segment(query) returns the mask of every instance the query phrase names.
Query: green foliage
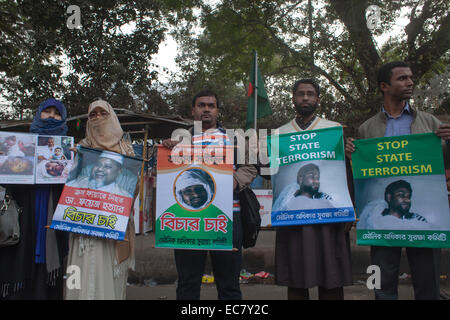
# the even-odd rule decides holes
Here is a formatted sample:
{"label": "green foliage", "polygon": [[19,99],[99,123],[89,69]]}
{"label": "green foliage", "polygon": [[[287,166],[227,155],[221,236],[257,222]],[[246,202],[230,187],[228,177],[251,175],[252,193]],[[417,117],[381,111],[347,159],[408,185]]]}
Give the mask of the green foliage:
{"label": "green foliage", "polygon": [[[190,23],[196,23],[204,31],[196,35],[179,27],[177,36],[182,46],[178,61],[182,70],[182,82],[175,84],[187,91],[202,84],[220,83],[222,92],[225,84],[229,85],[227,94],[240,92],[234,88],[247,88],[252,49],[257,49],[260,60],[259,68],[264,76],[274,112],[273,116],[267,118],[260,124],[271,127],[287,121],[294,116],[291,99],[290,86],[299,78],[313,77],[318,79],[323,91],[319,113],[354,128],[379,109],[382,101],[378,91],[376,76],[378,69],[384,62],[401,59],[410,63],[418,82],[422,84],[437,74],[441,67],[448,65],[448,51],[450,43],[449,1],[369,1],[353,0],[331,1],[292,1],[223,0],[215,1],[215,5],[203,5],[199,14]],[[375,38],[390,33],[398,18],[406,12],[410,20],[403,33],[392,35],[383,47],[378,48]],[[367,28],[365,10],[371,3],[381,7],[381,20],[377,29],[373,32]]]}
{"label": "green foliage", "polygon": [[[189,18],[195,1],[171,1],[79,0],[70,2],[54,0],[28,0],[12,1],[0,0],[1,17],[0,28],[0,66],[2,96],[17,112],[3,116],[11,118],[37,108],[40,102],[51,96],[61,99],[69,109],[69,115],[75,115],[86,112],[89,103],[98,98],[106,99],[114,107],[127,108],[152,112],[166,105],[155,92],[156,66],[150,62],[167,31],[168,21],[175,23],[177,19]],[[71,14],[66,12],[69,5],[80,6],[82,28],[69,29],[65,23]]]}

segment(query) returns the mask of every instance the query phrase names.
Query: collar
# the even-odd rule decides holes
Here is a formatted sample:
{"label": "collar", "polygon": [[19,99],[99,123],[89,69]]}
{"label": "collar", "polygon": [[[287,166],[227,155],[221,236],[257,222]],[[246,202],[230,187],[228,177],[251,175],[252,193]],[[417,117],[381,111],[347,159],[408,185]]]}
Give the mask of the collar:
{"label": "collar", "polygon": [[[408,101],[407,101],[399,117],[400,117],[405,114],[412,115],[413,115],[412,108],[410,106]],[[385,109],[383,104],[381,112],[384,113],[388,119],[394,119]]]}
{"label": "collar", "polygon": [[[220,132],[225,133],[226,133],[226,129],[218,122],[217,121],[216,128],[215,128],[211,130],[219,130]],[[194,127],[192,127],[189,129],[189,133],[190,132],[192,136],[194,132]],[[210,130],[212,129],[208,129],[209,130]],[[203,131],[202,132],[203,134]]]}
{"label": "collar", "polygon": [[311,126],[312,123],[316,120],[317,116],[315,114],[313,117],[308,123],[300,125],[297,121],[297,118],[299,117],[294,118],[294,121],[297,125],[299,127],[303,130],[304,130]]}

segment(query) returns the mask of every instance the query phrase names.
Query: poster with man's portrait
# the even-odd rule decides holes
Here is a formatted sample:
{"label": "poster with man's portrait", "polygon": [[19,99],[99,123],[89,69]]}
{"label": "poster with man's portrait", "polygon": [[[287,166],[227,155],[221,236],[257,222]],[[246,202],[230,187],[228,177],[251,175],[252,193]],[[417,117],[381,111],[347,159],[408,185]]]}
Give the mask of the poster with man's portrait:
{"label": "poster with man's portrait", "polygon": [[[270,164],[272,168],[277,167],[277,173],[272,176],[273,199],[271,220],[272,226],[283,226],[328,223],[350,222],[355,220],[354,210],[348,190],[345,164],[343,151],[342,128],[337,126],[332,128],[322,129],[271,136],[269,142],[272,154],[270,158]],[[274,154],[274,147],[278,148]]]}
{"label": "poster with man's portrait", "polygon": [[73,152],[70,150],[73,146],[74,137],[62,136],[38,136],[37,139],[36,164],[36,184],[52,184],[65,183],[73,163]]}
{"label": "poster with man's portrait", "polygon": [[92,149],[78,146],[74,165],[70,171],[53,218],[51,228],[66,231],[117,240],[123,240],[134,201],[135,192],[139,185],[139,176],[142,163],[141,159],[131,157],[108,151]]}
{"label": "poster with man's portrait", "polygon": [[35,163],[36,141],[36,135],[12,132],[0,132],[0,184],[35,184]]}
{"label": "poster with man's portrait", "polygon": [[159,146],[158,151],[157,172],[155,237],[156,247],[179,248],[183,249],[232,250],[233,230],[233,168],[232,164],[212,162],[184,163],[173,161],[171,154],[172,150]]}
{"label": "poster with man's portrait", "polygon": [[353,166],[356,208],[359,219],[357,226],[357,244],[364,245],[397,246],[442,248],[450,247],[450,216],[442,149],[440,138],[433,134],[422,134],[360,140],[355,141],[356,150],[352,156]]}

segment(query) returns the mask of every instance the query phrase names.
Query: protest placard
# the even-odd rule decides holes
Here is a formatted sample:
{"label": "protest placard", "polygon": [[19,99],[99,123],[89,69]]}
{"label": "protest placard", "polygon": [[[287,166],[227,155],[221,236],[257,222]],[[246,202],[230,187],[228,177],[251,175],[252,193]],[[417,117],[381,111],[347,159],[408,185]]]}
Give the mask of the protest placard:
{"label": "protest placard", "polygon": [[0,132],[0,184],[35,184],[35,165],[36,143],[36,135],[23,133],[7,132]]}
{"label": "protest placard", "polygon": [[138,176],[141,168],[142,160],[112,152],[99,150],[78,146],[77,156],[62,193],[52,221],[51,228],[76,233],[117,240],[124,240],[126,230],[133,204],[133,197],[138,184]]}
{"label": "protest placard", "polygon": [[73,154],[70,150],[73,146],[74,137],[62,136],[37,136],[36,167],[35,184],[64,184],[66,181],[70,170],[73,164]]}
{"label": "protest placard", "polygon": [[343,132],[341,126],[329,128],[269,136],[268,142],[270,157],[270,166],[277,169],[277,173],[272,176],[273,200],[271,219],[273,226],[282,226],[327,223],[346,222],[355,221],[354,211],[348,190],[343,145]]}
{"label": "protest placard", "polygon": [[442,149],[441,139],[432,133],[419,134],[358,140],[354,141],[356,149],[352,156],[355,193],[355,204],[359,220],[357,224],[357,244],[362,245],[420,247],[442,248],[450,247],[450,216]]}
{"label": "protest placard", "polygon": [[[200,154],[190,151],[186,154],[179,154],[160,145],[158,149],[157,168],[155,247],[191,249],[231,250],[233,237],[233,165],[224,161],[222,156],[209,152],[207,157],[209,161],[205,161],[205,148],[195,146],[194,148],[200,150]],[[220,146],[215,148],[225,149],[230,147]],[[189,146],[180,150],[192,150]]]}

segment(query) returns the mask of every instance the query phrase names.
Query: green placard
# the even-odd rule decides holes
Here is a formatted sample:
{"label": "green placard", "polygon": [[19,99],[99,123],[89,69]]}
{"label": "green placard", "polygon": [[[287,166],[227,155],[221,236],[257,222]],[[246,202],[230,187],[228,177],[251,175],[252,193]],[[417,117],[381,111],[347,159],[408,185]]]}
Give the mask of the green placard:
{"label": "green placard", "polygon": [[342,127],[336,127],[329,128],[277,135],[268,137],[269,154],[271,167],[283,166],[303,161],[324,160],[344,160],[344,156],[343,141],[342,137],[343,133]]}
{"label": "green placard", "polygon": [[354,141],[356,149],[352,156],[354,179],[365,179],[378,177],[401,176],[426,175],[433,174],[445,174],[441,146],[441,139],[432,133],[427,133],[423,134],[410,135],[359,140]]}
{"label": "green placard", "polygon": [[364,245],[407,247],[450,248],[450,216],[447,192],[441,139],[432,133],[410,135],[360,140],[355,141],[356,150],[352,156],[352,165],[354,180],[356,210],[358,219],[357,228],[357,245]]}

